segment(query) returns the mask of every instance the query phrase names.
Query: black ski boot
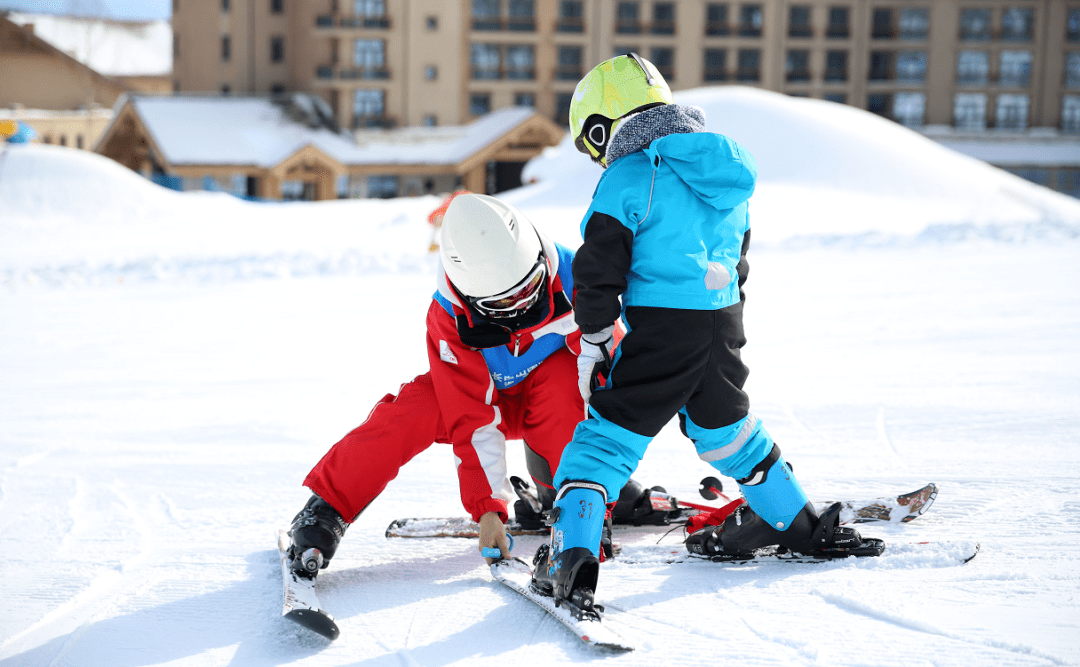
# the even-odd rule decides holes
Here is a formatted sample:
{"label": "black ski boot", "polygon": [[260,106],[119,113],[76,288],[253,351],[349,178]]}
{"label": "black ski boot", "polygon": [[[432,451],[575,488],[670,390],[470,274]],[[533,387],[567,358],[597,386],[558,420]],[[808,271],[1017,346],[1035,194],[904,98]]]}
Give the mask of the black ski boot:
{"label": "black ski boot", "polygon": [[328,566],[348,525],[337,510],[317,495],[313,494],[305,506],[294,518],[289,533],[291,540],[289,555],[291,569],[303,576],[314,578],[319,570]]}
{"label": "black ski boot", "polygon": [[870,539],[864,540],[854,528],[838,525],[841,504],[831,505],[819,518],[811,503],[807,503],[785,531],[777,530],[759,516],[746,504],[739,506],[719,525],[708,526],[690,535],[685,542],[689,553],[717,560],[738,560],[752,558],[757,550],[774,546],[806,556],[826,558],[879,555],[885,546],[881,540]]}
{"label": "black ski boot", "polygon": [[658,487],[646,488],[631,478],[621,489],[619,497],[612,510],[611,517],[612,523],[616,525],[667,525],[679,514],[676,500]]}

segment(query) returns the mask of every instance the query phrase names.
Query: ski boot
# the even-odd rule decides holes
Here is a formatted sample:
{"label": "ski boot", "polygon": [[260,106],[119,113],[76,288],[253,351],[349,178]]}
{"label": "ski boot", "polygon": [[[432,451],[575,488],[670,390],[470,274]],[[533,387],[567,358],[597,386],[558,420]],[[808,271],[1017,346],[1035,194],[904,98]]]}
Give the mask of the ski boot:
{"label": "ski boot", "polygon": [[348,525],[337,510],[317,495],[313,494],[305,506],[295,517],[289,531],[291,542],[289,551],[290,567],[300,575],[309,578],[315,578],[319,570],[328,566]]}
{"label": "ski boot", "polygon": [[879,540],[863,539],[855,528],[837,525],[842,504],[831,505],[819,518],[811,503],[807,503],[791,522],[787,530],[779,531],[758,515],[749,505],[741,503],[720,524],[708,526],[691,534],[685,542],[689,553],[717,560],[743,560],[751,558],[761,549],[768,547],[781,547],[780,551],[788,551],[811,557],[832,558],[851,555],[862,556],[880,555]]}
{"label": "ski boot", "polygon": [[666,525],[679,518],[678,504],[674,498],[668,495],[660,487],[646,488],[631,478],[621,489],[618,501],[614,505],[611,514],[612,523],[616,525],[631,525],[635,526],[650,525],[657,526]]}
{"label": "ski boot", "polygon": [[533,575],[531,587],[537,593],[554,598],[556,606],[566,605],[576,619],[598,618],[604,609],[593,601],[598,580],[600,542],[606,515],[606,492],[602,486],[584,482],[572,482],[562,486],[552,511],[553,524],[550,544],[542,544],[533,559]]}

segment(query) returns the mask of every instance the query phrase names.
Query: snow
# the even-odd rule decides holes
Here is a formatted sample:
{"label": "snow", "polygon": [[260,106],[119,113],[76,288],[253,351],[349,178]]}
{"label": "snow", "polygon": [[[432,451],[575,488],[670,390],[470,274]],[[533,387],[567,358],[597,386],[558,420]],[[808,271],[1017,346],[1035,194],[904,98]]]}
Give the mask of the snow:
{"label": "snow", "polygon": [[107,76],[168,75],[172,70],[172,30],[168,20],[119,21],[102,18],[15,13],[7,17],[19,25],[32,24],[36,35],[96,71]]}
{"label": "snow", "polygon": [[[11,147],[0,160],[0,540],[4,603],[0,608],[0,665],[398,665],[539,664],[700,665],[704,661],[743,665],[1070,665],[1080,661],[1080,264],[1080,205],[845,107],[726,88],[685,93],[757,156],[763,179],[752,204],[754,229],[746,318],[752,407],[781,445],[813,500],[864,498],[939,484],[940,495],[929,513],[908,524],[861,526],[897,547],[892,558],[812,565],[731,566],[610,563],[602,569],[599,596],[613,621],[631,629],[638,651],[616,655],[586,648],[546,614],[492,580],[472,541],[385,539],[382,531],[396,517],[461,515],[450,448],[436,445],[413,460],[355,523],[319,584],[322,602],[337,618],[343,635],[332,644],[280,619],[281,583],[274,539],[308,497],[300,481],[331,444],[364,419],[375,401],[426,369],[423,318],[435,285],[426,218],[437,198],[258,205],[220,194],[167,192],[95,155],[46,146]],[[508,196],[553,237],[571,245],[598,170],[570,152],[553,150],[529,168],[541,180]],[[655,440],[635,477],[693,501],[701,478],[714,473],[671,424]],[[979,557],[960,567],[948,544],[982,543]],[[523,447],[510,443],[510,472],[524,475]],[[515,552],[529,557],[541,538],[520,537]],[[646,543],[644,533],[623,532],[628,550]]]}

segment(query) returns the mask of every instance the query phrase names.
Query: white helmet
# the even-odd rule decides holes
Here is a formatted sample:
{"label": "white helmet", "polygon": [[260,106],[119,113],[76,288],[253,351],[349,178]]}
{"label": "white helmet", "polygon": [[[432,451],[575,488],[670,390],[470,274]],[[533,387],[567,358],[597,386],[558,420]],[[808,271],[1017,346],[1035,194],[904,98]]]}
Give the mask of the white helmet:
{"label": "white helmet", "polygon": [[546,263],[542,261],[542,244],[535,229],[525,216],[512,206],[490,196],[467,193],[454,198],[447,210],[442,222],[440,248],[442,263],[449,280],[464,296],[478,298],[503,294],[524,282],[540,267],[546,271]]}

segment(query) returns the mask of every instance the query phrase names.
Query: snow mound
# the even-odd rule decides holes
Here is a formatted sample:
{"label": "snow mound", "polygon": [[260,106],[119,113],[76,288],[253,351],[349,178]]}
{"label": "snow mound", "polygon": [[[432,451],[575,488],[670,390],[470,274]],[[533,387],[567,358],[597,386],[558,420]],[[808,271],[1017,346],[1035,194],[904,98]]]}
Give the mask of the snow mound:
{"label": "snow mound", "polygon": [[[776,242],[808,237],[893,239],[897,237],[951,239],[984,236],[1009,239],[1020,228],[1025,238],[1042,231],[1080,237],[1080,202],[948,149],[914,131],[860,109],[819,100],[798,98],[747,87],[710,87],[675,93],[676,103],[704,108],[708,130],[727,135],[749,150],[759,165],[759,184],[752,202],[754,240]],[[585,209],[602,171],[574,149],[570,137],[527,165],[524,180],[535,182],[510,197],[520,207],[551,217],[543,208],[555,205]]]}
{"label": "snow mound", "polygon": [[45,145],[10,146],[0,159],[0,283],[79,284],[119,280],[191,278],[216,281],[263,276],[347,274],[389,271],[429,270],[430,229],[425,216],[439,204],[434,196],[397,200],[362,200],[309,203],[251,203],[223,193],[201,192],[182,193],[162,188],[109,159],[87,152]]}

